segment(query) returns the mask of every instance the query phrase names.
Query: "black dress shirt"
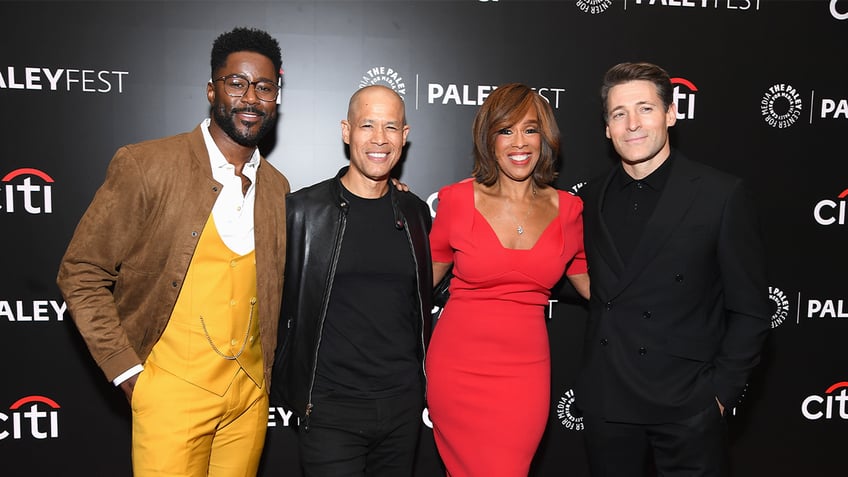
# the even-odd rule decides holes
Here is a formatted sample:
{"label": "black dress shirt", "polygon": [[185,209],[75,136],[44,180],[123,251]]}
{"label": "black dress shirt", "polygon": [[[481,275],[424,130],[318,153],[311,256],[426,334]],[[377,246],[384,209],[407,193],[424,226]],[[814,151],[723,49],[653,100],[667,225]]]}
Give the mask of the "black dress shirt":
{"label": "black dress shirt", "polygon": [[620,164],[607,188],[602,206],[602,214],[618,251],[624,263],[628,263],[642,236],[644,229],[654,210],[667,181],[673,160],[673,153],[663,164],[645,178],[637,180],[628,175]]}

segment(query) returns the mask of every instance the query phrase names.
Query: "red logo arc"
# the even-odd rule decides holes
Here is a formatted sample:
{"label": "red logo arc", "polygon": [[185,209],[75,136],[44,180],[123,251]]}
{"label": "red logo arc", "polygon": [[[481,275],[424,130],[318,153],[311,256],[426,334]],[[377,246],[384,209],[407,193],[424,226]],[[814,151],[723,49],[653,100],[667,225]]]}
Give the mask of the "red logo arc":
{"label": "red logo arc", "polygon": [[2,179],[3,182],[7,182],[13,179],[18,176],[23,175],[34,175],[39,177],[45,181],[51,183],[55,181],[47,174],[37,169],[31,168],[20,168],[6,174]]}
{"label": "red logo arc", "polygon": [[676,78],[671,78],[671,83],[674,84],[681,84],[685,86],[692,91],[698,91],[698,88],[690,81],[684,78],[674,77]]}
{"label": "red logo arc", "polygon": [[825,391],[826,394],[830,394],[837,389],[844,387],[848,387],[848,381],[842,381],[844,382],[839,382],[832,385]]}
{"label": "red logo arc", "polygon": [[17,409],[26,404],[32,402],[41,402],[55,409],[61,408],[54,400],[43,396],[27,396],[16,401],[9,409]]}

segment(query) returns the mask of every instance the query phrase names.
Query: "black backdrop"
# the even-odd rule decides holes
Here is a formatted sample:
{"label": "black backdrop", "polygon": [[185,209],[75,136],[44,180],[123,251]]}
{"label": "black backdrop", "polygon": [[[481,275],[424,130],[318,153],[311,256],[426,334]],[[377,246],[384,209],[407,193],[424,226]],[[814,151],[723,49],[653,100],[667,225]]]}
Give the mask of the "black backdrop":
{"label": "black backdrop", "polygon": [[[738,476],[841,475],[848,413],[848,359],[843,346],[848,326],[848,296],[845,287],[848,157],[844,143],[848,129],[848,0],[589,0],[536,2],[516,0],[391,1],[351,2],[130,2],[0,2],[0,238],[5,266],[0,277],[0,332],[4,357],[0,361],[0,476],[130,475],[128,404],[95,367],[70,320],[54,280],[60,258],[78,220],[101,181],[114,150],[121,145],[190,130],[207,115],[205,92],[211,43],[218,34],[235,26],[255,26],[272,32],[284,50],[285,82],[276,132],[264,148],[270,160],[289,177],[295,190],[331,175],[346,162],[339,127],[350,94],[359,86],[376,82],[392,86],[405,97],[411,132],[400,178],[423,198],[470,173],[470,126],[478,104],[495,85],[517,80],[533,86],[551,102],[564,137],[558,187],[573,189],[613,165],[613,153],[604,136],[597,91],[603,72],[618,61],[647,60],[663,65],[676,79],[679,120],[671,135],[674,143],[689,156],[745,178],[755,193],[766,232],[775,317],[763,364],[751,381],[747,397],[729,419],[734,467]],[[569,406],[586,314],[580,305],[554,303],[549,324],[553,368],[549,426],[533,466],[533,476],[587,475],[581,444],[581,422]],[[284,410],[272,409],[261,475],[298,475],[294,423]],[[430,431],[424,428],[417,475],[441,475]]]}

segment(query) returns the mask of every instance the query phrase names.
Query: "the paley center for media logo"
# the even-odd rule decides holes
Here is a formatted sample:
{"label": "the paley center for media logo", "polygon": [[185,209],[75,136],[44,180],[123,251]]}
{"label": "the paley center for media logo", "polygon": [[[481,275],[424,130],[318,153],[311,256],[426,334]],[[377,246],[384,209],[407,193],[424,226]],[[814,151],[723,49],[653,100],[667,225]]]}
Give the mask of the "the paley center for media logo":
{"label": "the paley center for media logo", "polygon": [[375,85],[381,85],[389,87],[405,99],[407,92],[407,87],[403,76],[398,70],[390,66],[373,66],[366,71],[362,76],[359,83],[359,88]]}
{"label": "the paley center for media logo", "polygon": [[790,304],[787,296],[782,290],[776,287],[769,286],[769,298],[774,306],[774,311],[770,321],[772,329],[776,328],[782,324],[788,317],[790,312]]}
{"label": "the paley center for media logo", "polygon": [[837,20],[848,20],[848,0],[830,0],[829,10],[833,18]]}
{"label": "the paley center for media logo", "polygon": [[800,117],[803,108],[803,104],[798,90],[789,84],[783,83],[777,83],[770,87],[763,96],[761,100],[760,107],[761,112],[767,124],[776,128],[785,128],[793,125]]}
{"label": "the paley center for media logo", "polygon": [[556,405],[556,416],[561,425],[567,429],[575,431],[582,431],[584,428],[583,418],[582,413],[575,408],[575,397],[573,389],[569,389],[562,395]]}
{"label": "the paley center for media logo", "polygon": [[602,13],[606,11],[612,4],[614,0],[576,0],[576,6],[581,12],[594,15]]}
{"label": "the paley center for media logo", "polygon": [[798,121],[805,110],[809,109],[808,120],[811,125],[814,121],[841,120],[848,120],[848,98],[840,97],[845,95],[839,92],[827,91],[823,92],[813,89],[803,94],[809,98],[807,109],[800,90],[788,83],[776,83],[767,89],[760,101],[760,111],[766,123],[775,128],[782,129],[790,127]]}

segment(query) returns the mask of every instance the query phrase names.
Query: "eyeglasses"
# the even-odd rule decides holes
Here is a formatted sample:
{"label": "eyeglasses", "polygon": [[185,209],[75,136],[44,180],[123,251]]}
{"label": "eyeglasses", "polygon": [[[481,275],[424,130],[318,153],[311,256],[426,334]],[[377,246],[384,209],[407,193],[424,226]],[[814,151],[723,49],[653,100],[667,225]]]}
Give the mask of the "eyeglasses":
{"label": "eyeglasses", "polygon": [[250,81],[245,77],[237,74],[227,76],[223,76],[212,80],[213,82],[220,81],[224,81],[224,90],[226,94],[232,97],[241,97],[246,94],[251,85],[253,85],[255,93],[258,99],[268,102],[275,101],[279,92],[279,87],[274,82],[266,80]]}

